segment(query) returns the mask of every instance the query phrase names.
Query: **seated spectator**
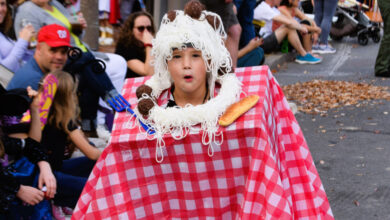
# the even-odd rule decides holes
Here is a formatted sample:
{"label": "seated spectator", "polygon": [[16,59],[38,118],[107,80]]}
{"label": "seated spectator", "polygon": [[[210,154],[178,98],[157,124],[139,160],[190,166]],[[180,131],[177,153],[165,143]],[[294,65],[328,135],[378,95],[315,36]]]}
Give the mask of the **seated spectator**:
{"label": "seated spectator", "polygon": [[152,44],[152,40],[155,33],[155,29],[152,16],[149,13],[142,11],[138,12],[132,13],[124,23],[121,29],[115,52],[116,53],[124,57],[127,62],[127,69],[126,78],[130,78],[142,76],[152,75],[154,72],[153,68],[150,63],[152,58],[151,54]]}
{"label": "seated spectator", "polygon": [[[53,200],[53,216],[57,219],[64,219],[64,214],[71,214],[82,191],[95,162],[101,154],[100,150],[90,144],[89,143],[79,128],[77,121],[78,116],[77,95],[76,96],[77,85],[72,77],[69,73],[59,70],[51,72],[58,80],[57,90],[50,110],[47,123],[42,133],[42,147],[48,152],[49,162],[56,178],[58,187],[57,192]],[[68,138],[79,150],[87,156],[64,160],[64,156]]]}
{"label": "seated spectator", "polygon": [[[125,60],[119,55],[107,53],[101,54],[104,58],[103,60],[107,68],[105,73],[99,75],[90,71],[94,69],[92,60],[95,60],[95,56],[81,40],[82,32],[78,35],[73,32],[73,28],[70,22],[72,17],[65,7],[56,0],[31,0],[20,5],[16,14],[14,27],[16,32],[19,31],[22,20],[26,20],[32,23],[35,29],[38,30],[45,25],[52,24],[58,24],[68,29],[71,35],[71,45],[82,50],[82,57],[76,62],[68,62],[64,69],[72,74],[75,73],[90,74],[89,77],[95,79],[84,82],[89,88],[93,89],[88,93],[83,92],[80,98],[82,112],[81,110],[82,126],[83,130],[93,134],[97,126],[96,121],[99,97],[106,101],[111,97],[119,95],[117,91],[121,91],[124,81],[126,66]],[[82,14],[78,14],[78,22],[85,28],[87,24]],[[99,124],[104,123],[104,114],[101,114],[103,117],[99,116]],[[110,135],[107,130],[104,132],[104,138],[108,139]],[[88,102],[88,106],[83,104]],[[90,85],[94,83],[98,83],[95,85]]]}
{"label": "seated spectator", "polygon": [[[307,28],[299,23],[294,19],[287,18],[286,16],[282,15],[276,7],[281,2],[278,0],[265,0],[255,8],[254,15],[254,19],[260,20],[264,20],[266,23],[264,27],[260,31],[260,35],[264,37],[264,42],[262,46],[265,53],[269,53],[275,51],[280,50],[280,45],[283,39],[286,37],[291,45],[297,50],[298,54],[295,60],[297,63],[304,64],[313,64],[320,63],[322,59],[314,57],[304,49],[300,41],[297,31],[301,32],[303,34],[307,34],[308,32]],[[283,25],[273,31],[272,30],[273,21],[277,21]]]}
{"label": "seated spectator", "polygon": [[238,53],[238,58],[237,67],[242,67],[253,66],[262,65],[264,62],[264,52],[261,46],[264,42],[263,38],[256,37],[249,41],[249,42],[246,46],[240,49]]}
{"label": "seated spectator", "polygon": [[1,43],[0,52],[0,63],[6,67],[13,72],[14,72],[25,62],[30,59],[33,53],[31,50],[28,50],[29,45],[29,41],[32,41],[36,34],[33,25],[26,25],[25,27],[21,28],[17,40],[13,28],[12,13],[9,5],[6,0],[0,0],[0,9],[3,11],[4,15],[0,16],[0,45]]}
{"label": "seated spectator", "polygon": [[199,0],[205,6],[207,10],[216,13],[221,17],[223,24],[225,30],[227,35],[227,39],[225,40],[225,44],[227,48],[230,53],[232,60],[232,64],[233,68],[237,67],[238,56],[239,44],[241,33],[242,30],[237,17],[234,12],[234,5],[233,0]]}
{"label": "seated spectator", "polygon": [[[0,110],[1,123],[0,156],[0,219],[17,219],[26,218],[38,219],[51,218],[50,205],[43,197],[53,198],[57,190],[56,180],[47,161],[48,159],[47,154],[42,150],[39,142],[41,141],[41,127],[39,111],[39,104],[38,93],[29,86],[26,93],[24,89],[18,89],[6,91],[1,87],[0,102],[8,101],[9,106],[2,103]],[[28,104],[33,96],[34,98],[30,105],[31,123],[20,123],[17,116],[21,115],[25,111]],[[35,163],[39,169],[39,176],[35,171]],[[47,189],[46,194],[42,191],[44,186]],[[26,207],[23,203],[30,205]]]}
{"label": "seated spectator", "polygon": [[[321,32],[321,30],[312,19],[308,17],[298,8],[300,0],[282,0],[278,9],[283,15],[290,19],[294,19],[296,18],[300,19],[300,23],[305,26],[308,31],[308,34],[303,34],[303,35],[298,32],[299,35],[303,42],[303,46],[306,51],[310,53],[312,53],[312,49],[313,41],[311,40],[317,41],[318,37]],[[282,24],[277,22],[273,21],[274,26],[279,26]]]}
{"label": "seated spectator", "polygon": [[259,46],[263,43],[263,39],[256,37],[255,29],[252,23],[253,19],[253,13],[256,2],[255,0],[234,0],[234,11],[238,18],[240,24],[242,28],[240,39],[238,55],[237,67],[255,66],[263,64],[264,60],[264,50]]}

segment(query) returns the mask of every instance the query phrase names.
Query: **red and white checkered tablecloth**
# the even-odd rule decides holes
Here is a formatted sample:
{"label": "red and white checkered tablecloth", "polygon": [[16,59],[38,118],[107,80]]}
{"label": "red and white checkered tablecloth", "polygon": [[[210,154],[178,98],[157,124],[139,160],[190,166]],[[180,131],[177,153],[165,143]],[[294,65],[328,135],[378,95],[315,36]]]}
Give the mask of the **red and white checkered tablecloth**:
{"label": "red and white checkered tablecloth", "polygon": [[[236,69],[236,74],[243,83],[243,91],[248,95],[257,93],[260,97],[259,103],[227,128],[219,128],[223,133],[223,142],[221,146],[214,146],[214,156],[208,157],[208,146],[202,146],[202,132],[191,134],[181,140],[174,140],[169,136],[165,137],[164,159],[161,165],[155,161],[156,140],[146,140],[144,135],[135,128],[129,128],[129,113],[120,113],[116,115],[110,146],[105,149],[92,172],[75,209],[72,219],[243,219],[333,219],[333,215],[325,192],[300,128],[279,86],[267,66]],[[135,89],[144,82],[145,78],[127,79],[123,92],[124,96],[134,107],[136,102]]]}

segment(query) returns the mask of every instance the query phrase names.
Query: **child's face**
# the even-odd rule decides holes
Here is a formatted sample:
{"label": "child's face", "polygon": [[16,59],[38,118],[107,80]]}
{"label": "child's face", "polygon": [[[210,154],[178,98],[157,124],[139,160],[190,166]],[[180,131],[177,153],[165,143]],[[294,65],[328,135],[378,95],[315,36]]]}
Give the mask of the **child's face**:
{"label": "child's face", "polygon": [[191,94],[195,93],[202,92],[206,89],[206,68],[205,63],[202,56],[202,52],[191,47],[186,47],[188,48],[180,50],[175,48],[172,55],[172,59],[167,62],[168,66],[168,70],[174,82],[175,88],[175,92],[181,92],[187,94]]}

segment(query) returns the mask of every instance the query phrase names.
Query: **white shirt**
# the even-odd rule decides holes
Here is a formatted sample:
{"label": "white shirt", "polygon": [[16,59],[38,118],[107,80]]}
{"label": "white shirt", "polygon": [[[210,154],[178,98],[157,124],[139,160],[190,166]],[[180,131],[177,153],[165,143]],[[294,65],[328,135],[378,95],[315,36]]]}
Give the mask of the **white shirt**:
{"label": "white shirt", "polygon": [[262,20],[265,21],[265,26],[261,28],[259,33],[261,37],[262,36],[267,37],[268,35],[272,34],[272,19],[280,14],[280,12],[276,7],[272,7],[269,5],[264,1],[254,9],[254,19],[258,20]]}

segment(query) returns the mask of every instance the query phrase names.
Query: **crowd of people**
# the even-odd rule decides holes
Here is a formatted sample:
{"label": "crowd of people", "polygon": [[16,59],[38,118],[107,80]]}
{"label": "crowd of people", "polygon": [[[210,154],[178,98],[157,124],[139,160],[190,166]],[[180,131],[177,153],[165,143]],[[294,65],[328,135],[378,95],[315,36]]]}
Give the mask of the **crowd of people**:
{"label": "crowd of people", "polygon": [[[1,105],[0,118],[1,131],[0,152],[0,219],[18,218],[22,216],[20,209],[29,210],[24,213],[40,216],[52,215],[58,219],[63,219],[63,214],[71,214],[92,169],[101,152],[89,142],[85,136],[98,136],[107,140],[111,137],[105,121],[106,114],[98,108],[110,109],[110,102],[117,97],[122,89],[125,78],[150,76],[159,71],[154,69],[153,62],[152,43],[157,31],[151,15],[145,9],[143,1],[138,1],[142,10],[130,14],[128,9],[122,18],[123,22],[114,53],[104,53],[92,51],[82,40],[83,30],[87,24],[81,12],[73,13],[57,0],[41,0],[19,1],[17,5],[7,0],[0,0],[0,64],[14,72],[14,76],[6,88],[0,87],[0,100],[9,100],[14,97],[12,105]],[[338,0],[314,0],[315,20],[306,16],[299,8],[299,0],[266,0],[259,2],[255,0],[202,0],[203,7],[220,15],[227,35],[225,45],[230,58],[225,57],[233,68],[238,67],[262,65],[264,61],[264,53],[280,51],[282,42],[287,40],[297,53],[296,62],[302,64],[319,64],[323,59],[317,54],[336,53],[335,49],[328,44],[328,38],[332,17]],[[191,46],[183,50],[170,50],[172,60],[160,64],[170,69],[174,83],[170,92],[175,99],[172,106],[184,106],[189,103],[196,105],[205,103],[213,95],[209,90],[208,78],[203,73],[205,68],[202,52]],[[180,84],[181,80],[176,80],[175,69],[188,59],[202,69],[202,76],[191,76],[199,85],[191,90]],[[40,102],[44,96],[44,79],[49,76],[56,78],[56,89],[48,115],[44,116],[39,114]],[[113,44],[109,39],[113,32],[108,20],[110,11],[107,1],[101,0],[100,16],[101,34],[99,41],[102,45]],[[75,146],[84,153],[85,157],[68,159],[64,156],[71,146]],[[22,178],[17,172],[24,172],[23,163],[35,169],[27,178]],[[253,19],[265,21],[265,26],[256,34],[252,23]],[[29,110],[31,118],[29,122],[21,120],[23,112]],[[43,116],[47,118],[46,124],[41,126]],[[75,23],[81,26],[81,31],[76,31]],[[187,96],[196,92],[198,96]],[[127,1],[131,6],[135,1]]]}

